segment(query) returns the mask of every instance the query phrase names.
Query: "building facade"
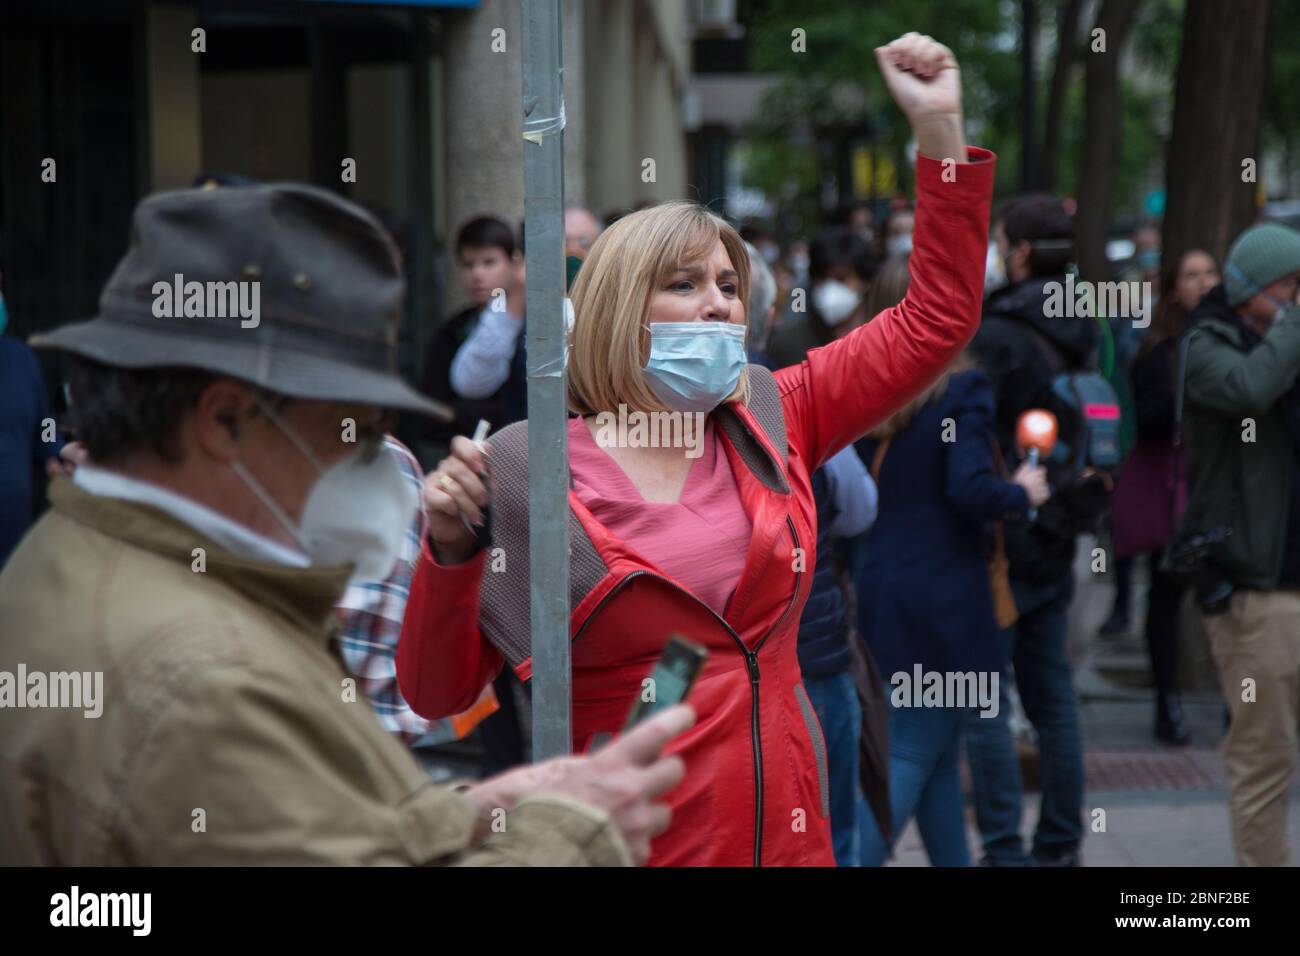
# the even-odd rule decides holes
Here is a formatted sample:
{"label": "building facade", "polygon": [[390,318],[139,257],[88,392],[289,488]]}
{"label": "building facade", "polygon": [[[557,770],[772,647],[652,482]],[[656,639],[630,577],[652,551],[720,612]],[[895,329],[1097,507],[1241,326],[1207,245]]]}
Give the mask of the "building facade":
{"label": "building facade", "polygon": [[[487,212],[517,224],[523,217],[520,0],[434,0],[394,3],[321,0],[75,0],[48,0],[41,4],[6,5],[0,13],[0,266],[14,336],[94,315],[99,291],[126,246],[130,213],[137,200],[154,190],[189,187],[202,175],[310,182],[339,192],[367,205],[390,225],[406,255],[410,284],[401,348],[403,373],[417,381],[425,345],[441,318],[463,304],[463,292],[448,253],[459,223]],[[561,0],[564,45],[566,198],[605,214],[648,202],[689,196],[682,105],[689,69],[688,0]],[[57,366],[46,365],[52,385],[58,380]]]}

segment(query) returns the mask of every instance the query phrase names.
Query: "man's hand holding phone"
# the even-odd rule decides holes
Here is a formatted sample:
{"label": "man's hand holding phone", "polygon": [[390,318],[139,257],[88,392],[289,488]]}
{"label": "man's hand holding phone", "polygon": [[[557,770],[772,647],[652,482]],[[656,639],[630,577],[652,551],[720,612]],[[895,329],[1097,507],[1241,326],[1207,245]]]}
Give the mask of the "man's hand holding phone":
{"label": "man's hand holding phone", "polygon": [[684,763],[678,756],[664,757],[661,750],[674,738],[694,725],[696,715],[690,707],[680,704],[647,719],[589,756],[563,757],[528,766],[493,777],[465,791],[465,795],[479,805],[482,817],[490,821],[492,811],[500,807],[508,811],[526,796],[553,794],[581,802],[607,813],[621,835],[636,865],[643,865],[649,857],[651,839],[666,829],[671,819],[670,809],[656,799],[677,785],[684,777]]}

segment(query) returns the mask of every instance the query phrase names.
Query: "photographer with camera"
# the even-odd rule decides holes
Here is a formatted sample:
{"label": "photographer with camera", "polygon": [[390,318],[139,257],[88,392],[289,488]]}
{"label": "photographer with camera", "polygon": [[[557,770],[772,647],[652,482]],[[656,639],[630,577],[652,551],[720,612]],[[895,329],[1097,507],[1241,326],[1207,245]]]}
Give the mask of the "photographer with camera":
{"label": "photographer with camera", "polygon": [[1300,233],[1275,222],[1246,229],[1229,251],[1222,284],[1212,289],[1193,312],[1184,355],[1183,433],[1187,447],[1190,500],[1170,550],[1170,565],[1195,588],[1231,718],[1225,749],[1234,845],[1240,865],[1284,865],[1289,861],[1286,835],[1287,785],[1295,769],[1300,692],[1300,473],[1300,394],[1295,386],[1300,363],[1300,309],[1294,308],[1300,288]]}

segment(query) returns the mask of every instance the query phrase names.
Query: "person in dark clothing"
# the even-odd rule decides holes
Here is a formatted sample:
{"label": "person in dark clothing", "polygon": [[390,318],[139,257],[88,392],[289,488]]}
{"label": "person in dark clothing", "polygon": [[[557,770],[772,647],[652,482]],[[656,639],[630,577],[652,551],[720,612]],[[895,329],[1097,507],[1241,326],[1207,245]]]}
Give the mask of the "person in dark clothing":
{"label": "person in dark clothing", "polygon": [[1185,460],[1174,445],[1175,407],[1178,349],[1189,313],[1220,279],[1215,259],[1203,250],[1191,250],[1180,256],[1162,276],[1159,299],[1151,327],[1142,341],[1131,372],[1137,432],[1137,443],[1116,476],[1112,515],[1114,552],[1118,561],[1146,554],[1150,570],[1150,586],[1144,632],[1156,691],[1155,736],[1164,743],[1180,747],[1190,741],[1177,689],[1179,614],[1185,589],[1174,575],[1160,567],[1162,554],[1168,543],[1186,494]]}
{"label": "person in dark clothing", "polygon": [[[999,477],[994,461],[992,389],[986,375],[960,361],[930,392],[858,444],[859,454],[870,462],[880,484],[880,519],[869,537],[854,577],[859,599],[858,622],[885,679],[891,683],[890,768],[892,827],[896,839],[914,815],[930,860],[936,866],[969,866],[958,765],[963,725],[997,718],[1002,708],[1001,682],[1002,652],[989,577],[990,524],[1012,515],[1022,516],[1048,497],[1044,469],[1022,465],[1012,481]],[[988,700],[942,700],[942,707],[916,707],[910,694],[899,692],[903,679],[912,680],[917,667],[924,674],[971,675],[988,692]],[[863,826],[862,865],[880,865],[889,851],[873,822]]]}
{"label": "person in dark clothing", "polygon": [[[453,393],[461,400],[494,400],[500,403],[496,419],[489,419],[496,430],[526,418],[528,407],[526,319],[524,313],[526,268],[524,258],[525,233],[521,222],[518,247],[509,281],[504,300],[499,296],[481,313],[477,322],[459,346],[450,364],[449,375]],[[565,261],[568,286],[575,280],[583,260],[575,256],[567,256]],[[567,297],[563,300],[565,328],[571,331],[573,322],[572,305]]]}
{"label": "person in dark clothing", "polygon": [[45,386],[35,354],[21,341],[4,335],[8,315],[4,299],[0,292],[0,568],[34,521],[34,477],[59,470],[59,453],[62,443],[50,417]]}
{"label": "person in dark clothing", "polygon": [[[1143,342],[1151,338],[1145,323],[1131,321],[1131,317],[1112,316],[1107,320],[1113,347],[1112,372],[1106,376],[1117,392],[1121,407],[1120,448],[1123,458],[1129,456],[1137,439],[1136,414],[1132,392],[1132,374],[1135,360]],[[1114,602],[1110,613],[1097,631],[1101,637],[1115,637],[1129,633],[1135,558],[1130,554],[1121,554],[1117,548],[1110,572],[1115,584]],[[1150,224],[1138,227],[1133,236],[1135,254],[1119,277],[1124,281],[1153,283],[1160,290],[1160,232]],[[1112,544],[1116,534],[1111,513]],[[1157,301],[1165,301],[1168,297],[1161,292]],[[1209,266],[1217,270],[1211,258]]]}
{"label": "person in dark clothing", "polygon": [[[494,321],[505,325],[507,334],[519,335],[517,329],[511,329],[511,321],[521,323],[523,296],[518,274],[521,267],[521,259],[514,234],[506,223],[493,217],[480,217],[463,224],[457,236],[455,252],[462,279],[471,298],[471,304],[446,320],[432,338],[427,348],[421,390],[427,395],[453,408],[456,417],[453,422],[432,424],[425,430],[424,439],[433,447],[422,457],[436,461],[445,455],[453,436],[473,434],[479,418],[487,420],[495,431],[517,419],[507,413],[509,382],[472,397],[453,388],[452,366],[458,352],[483,321]],[[518,341],[512,338],[511,347]]]}
{"label": "person in dark clothing", "polygon": [[786,316],[771,336],[767,351],[779,368],[800,363],[809,350],[825,345],[849,333],[872,317],[867,311],[864,299],[879,264],[869,245],[859,234],[847,227],[834,227],[820,231],[809,246],[809,274],[811,289],[805,297],[791,295],[791,309],[802,299],[803,308]]}
{"label": "person in dark clothing", "polygon": [[[1052,495],[1031,520],[1007,523],[1006,548],[1018,620],[1005,636],[1022,702],[1038,736],[1042,806],[1032,852],[1039,865],[1076,865],[1083,832],[1083,753],[1079,712],[1066,646],[1067,614],[1074,588],[1073,569],[1077,535],[1094,531],[1107,503],[1107,479],[1055,458],[1045,461]],[[1059,290],[1074,254],[1074,222],[1058,198],[1033,193],[1009,200],[996,218],[994,237],[1010,283],[989,296],[970,352],[994,382],[997,440],[1006,462],[1020,459],[1015,432],[1020,414],[1035,407],[1058,412],[1060,452],[1081,440],[1051,387],[1056,373],[1089,368],[1097,335],[1093,317],[1052,317],[1046,301]],[[1019,775],[1005,713],[995,719],[969,724],[968,748],[987,863],[1022,866],[1026,861],[1020,838]]]}
{"label": "person in dark clothing", "polygon": [[[1006,705],[999,625],[988,562],[995,538],[989,533],[1006,514],[1024,514],[1047,498],[1045,469],[1022,465],[1011,483],[1001,477],[995,458],[992,389],[988,379],[962,355],[931,388],[856,444],[881,486],[882,519],[853,555],[853,578],[858,597],[858,626],[887,683],[884,690],[891,699],[889,726],[890,827],[895,841],[914,815],[931,861],[936,865],[968,865],[958,760],[963,723],[995,719]],[[892,683],[901,675],[911,678],[916,666],[928,672],[986,674],[994,714],[982,713],[974,701],[942,701],[942,707],[915,709],[906,694],[894,700]],[[900,301],[909,282],[906,255],[889,258],[879,271],[867,302],[873,312]],[[861,814],[862,865],[881,865],[890,850],[873,813],[864,807]]]}
{"label": "person in dark clothing", "polygon": [[832,840],[837,866],[859,866],[858,800],[861,711],[850,668],[851,625],[846,601],[832,560],[833,540],[863,534],[876,516],[876,488],[852,445],[842,450],[812,474],[811,483],[817,509],[816,557],[808,598],[800,619],[796,650],[806,693],[825,735]]}

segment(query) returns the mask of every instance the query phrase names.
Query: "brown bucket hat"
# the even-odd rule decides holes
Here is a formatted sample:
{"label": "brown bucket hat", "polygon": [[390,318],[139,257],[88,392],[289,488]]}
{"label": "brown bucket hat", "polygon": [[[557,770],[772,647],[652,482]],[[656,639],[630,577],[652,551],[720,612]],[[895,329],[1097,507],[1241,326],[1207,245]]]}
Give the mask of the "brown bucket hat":
{"label": "brown bucket hat", "polygon": [[190,189],[158,193],[141,200],[134,212],[128,249],[102,291],[98,316],[30,338],[32,346],[65,350],[114,367],[189,366],[232,376],[294,398],[360,402],[452,420],[451,409],[418,393],[401,379],[396,365],[396,342],[404,285],[397,248],[372,214],[331,192],[298,184],[282,183],[223,189]]}

